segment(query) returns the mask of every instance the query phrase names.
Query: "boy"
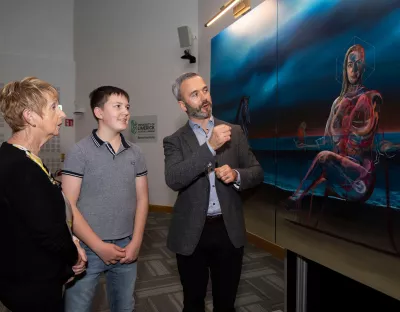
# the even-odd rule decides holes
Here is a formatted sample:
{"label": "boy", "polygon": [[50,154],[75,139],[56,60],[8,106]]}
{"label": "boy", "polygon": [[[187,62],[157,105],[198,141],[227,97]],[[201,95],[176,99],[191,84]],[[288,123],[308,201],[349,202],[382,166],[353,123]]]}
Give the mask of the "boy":
{"label": "boy", "polygon": [[91,312],[91,306],[100,274],[104,272],[106,276],[108,300],[111,312],[130,311],[134,310],[134,300],[133,296],[137,270],[136,262],[141,245],[148,211],[148,195],[147,172],[145,160],[140,148],[136,145],[125,140],[121,132],[127,128],[130,116],[129,96],[126,91],[112,86],[102,86],[90,93],[90,103],[93,114],[98,123],[98,129],[93,130],[92,134],[78,142],[67,155],[65,160],[62,181],[64,193],[71,203],[78,208],[92,229],[103,241],[111,243],[123,248],[125,255],[118,261],[114,260],[108,263],[103,262],[99,256],[86,245],[81,243],[87,254],[88,262],[86,273],[82,278],[76,280],[71,287],[67,288],[65,295],[65,304],[66,312]]}

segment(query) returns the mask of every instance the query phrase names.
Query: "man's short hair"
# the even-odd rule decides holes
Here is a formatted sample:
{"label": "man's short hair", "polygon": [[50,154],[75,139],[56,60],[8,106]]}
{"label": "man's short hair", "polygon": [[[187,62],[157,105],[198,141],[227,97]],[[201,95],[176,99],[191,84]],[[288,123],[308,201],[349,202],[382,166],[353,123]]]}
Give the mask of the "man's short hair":
{"label": "man's short hair", "polygon": [[200,75],[196,73],[190,72],[189,72],[181,75],[177,78],[172,86],[172,91],[177,101],[182,101],[181,90],[180,91],[181,85],[185,80],[195,77],[200,77]]}

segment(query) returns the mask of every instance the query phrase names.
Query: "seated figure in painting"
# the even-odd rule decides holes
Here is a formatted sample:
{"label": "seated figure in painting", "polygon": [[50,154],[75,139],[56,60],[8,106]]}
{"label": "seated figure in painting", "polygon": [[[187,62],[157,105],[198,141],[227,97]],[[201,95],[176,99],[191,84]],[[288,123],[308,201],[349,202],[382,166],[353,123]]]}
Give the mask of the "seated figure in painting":
{"label": "seated figure in painting", "polygon": [[[297,189],[289,199],[299,204],[305,195],[311,192],[322,183],[326,184],[326,194],[333,195],[342,199],[359,202],[365,202],[371,195],[374,189],[375,183],[374,142],[378,127],[380,108],[382,104],[382,98],[379,92],[374,90],[368,90],[362,83],[362,78],[365,71],[365,52],[363,47],[357,44],[350,47],[345,56],[343,67],[343,76],[342,89],[340,94],[333,104],[326,125],[324,136],[317,140],[317,146],[324,150],[318,153],[308,171]],[[297,146],[302,148],[309,147],[303,140],[299,140]]]}

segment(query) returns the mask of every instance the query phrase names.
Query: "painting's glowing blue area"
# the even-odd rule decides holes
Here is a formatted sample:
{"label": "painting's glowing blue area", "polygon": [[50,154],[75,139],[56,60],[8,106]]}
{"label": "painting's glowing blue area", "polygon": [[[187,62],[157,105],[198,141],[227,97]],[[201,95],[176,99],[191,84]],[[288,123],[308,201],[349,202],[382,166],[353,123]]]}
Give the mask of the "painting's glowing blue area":
{"label": "painting's glowing blue area", "polygon": [[[250,143],[265,172],[265,182],[292,192],[298,187],[318,150],[310,147],[307,154],[295,146],[297,130],[301,122],[305,121],[310,129],[322,134],[333,102],[340,95],[343,62],[346,51],[354,42],[364,45],[366,56],[365,87],[379,91],[383,97],[381,119],[386,129],[399,131],[400,101],[399,87],[400,75],[400,0],[269,0],[262,3],[211,40],[211,92],[213,100],[213,112],[216,117],[234,123],[242,96],[250,96],[249,105],[251,123],[249,127]],[[400,179],[395,179],[400,173],[400,153],[389,159],[390,204],[394,208],[400,208]],[[386,206],[386,193],[385,170],[382,155],[377,167],[377,182],[373,193],[367,203],[379,206]],[[385,134],[385,139],[400,144],[400,133]],[[317,137],[313,135],[305,138],[308,144],[314,144]],[[286,153],[284,157],[273,158],[280,153]],[[320,196],[322,188],[316,191]]]}

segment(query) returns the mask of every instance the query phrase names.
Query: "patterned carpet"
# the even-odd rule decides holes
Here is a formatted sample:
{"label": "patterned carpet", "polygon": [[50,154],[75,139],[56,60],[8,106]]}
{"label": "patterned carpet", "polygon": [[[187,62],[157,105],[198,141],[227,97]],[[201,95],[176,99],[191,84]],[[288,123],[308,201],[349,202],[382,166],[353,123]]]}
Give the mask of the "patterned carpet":
{"label": "patterned carpet", "polygon": [[[135,295],[136,301],[136,312],[182,312],[182,290],[177,269],[175,255],[165,247],[170,215],[162,213],[149,213],[144,239],[138,264],[138,276]],[[238,312],[282,312],[284,296],[283,262],[273,257],[269,254],[248,244],[245,249],[241,280],[239,287],[236,303]],[[98,288],[92,312],[109,312],[103,279]],[[209,284],[206,300],[206,312],[212,312],[211,284]],[[0,303],[0,312],[7,311],[2,309]]]}

